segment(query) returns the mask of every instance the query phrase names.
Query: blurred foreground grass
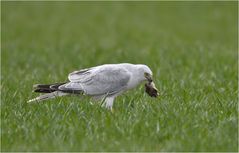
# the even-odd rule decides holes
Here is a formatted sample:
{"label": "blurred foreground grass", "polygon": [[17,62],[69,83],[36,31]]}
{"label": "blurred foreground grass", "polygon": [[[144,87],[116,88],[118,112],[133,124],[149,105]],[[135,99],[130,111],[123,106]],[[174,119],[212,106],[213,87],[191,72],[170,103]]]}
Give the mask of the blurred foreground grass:
{"label": "blurred foreground grass", "polygon": [[[1,151],[8,151],[237,151],[238,147],[237,70],[237,29],[238,25],[237,2],[1,2],[1,45]],[[27,100],[37,95],[30,92],[34,83],[48,83],[66,80],[69,72],[79,69],[107,63],[123,63],[123,62],[148,64],[153,70],[156,84],[160,90],[161,97],[157,99],[152,99],[145,94],[142,86],[119,97],[115,103],[115,114],[102,108],[97,104],[92,105],[89,98],[69,97],[59,98],[35,105],[26,104]]]}

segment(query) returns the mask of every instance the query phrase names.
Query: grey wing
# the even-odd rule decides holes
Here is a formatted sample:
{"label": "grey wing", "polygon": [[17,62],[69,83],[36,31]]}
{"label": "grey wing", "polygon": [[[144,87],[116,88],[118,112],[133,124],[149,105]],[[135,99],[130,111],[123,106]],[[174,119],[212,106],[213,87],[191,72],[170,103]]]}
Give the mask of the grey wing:
{"label": "grey wing", "polygon": [[64,89],[73,90],[80,90],[84,91],[85,94],[90,95],[102,95],[106,94],[111,95],[121,91],[121,90],[125,89],[130,78],[131,74],[126,69],[120,68],[108,68],[100,69],[95,68],[91,69],[87,69],[79,71],[76,71],[70,74],[69,75],[68,77],[71,82],[67,84],[64,85]]}

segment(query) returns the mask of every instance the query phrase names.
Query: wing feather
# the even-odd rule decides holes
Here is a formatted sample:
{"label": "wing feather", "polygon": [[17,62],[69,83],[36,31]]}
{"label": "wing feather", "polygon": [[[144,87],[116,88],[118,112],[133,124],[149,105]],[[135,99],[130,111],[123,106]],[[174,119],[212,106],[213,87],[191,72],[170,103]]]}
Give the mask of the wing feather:
{"label": "wing feather", "polygon": [[108,66],[104,66],[106,67],[96,67],[94,68],[77,71],[70,73],[68,77],[70,81],[71,82],[59,88],[78,90],[82,90],[86,93],[84,94],[93,95],[114,94],[126,88],[128,82],[131,76],[131,73],[127,70],[123,68]]}

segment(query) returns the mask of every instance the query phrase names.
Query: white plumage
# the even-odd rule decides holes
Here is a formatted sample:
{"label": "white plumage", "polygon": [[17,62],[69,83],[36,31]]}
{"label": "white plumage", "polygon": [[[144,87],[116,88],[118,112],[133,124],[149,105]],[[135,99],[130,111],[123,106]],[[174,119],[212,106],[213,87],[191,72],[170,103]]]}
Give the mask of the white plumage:
{"label": "white plumage", "polygon": [[34,99],[27,101],[30,102],[37,102],[48,99],[66,95],[71,94],[83,94],[91,96],[96,98],[105,100],[105,106],[110,109],[112,109],[113,104],[115,97],[126,91],[135,87],[141,83],[147,80],[152,82],[152,72],[148,66],[140,64],[135,64],[124,63],[120,64],[107,64],[90,68],[72,72],[68,76],[69,82],[63,83],[59,83],[47,85],[35,85],[35,92],[43,92],[46,93]]}

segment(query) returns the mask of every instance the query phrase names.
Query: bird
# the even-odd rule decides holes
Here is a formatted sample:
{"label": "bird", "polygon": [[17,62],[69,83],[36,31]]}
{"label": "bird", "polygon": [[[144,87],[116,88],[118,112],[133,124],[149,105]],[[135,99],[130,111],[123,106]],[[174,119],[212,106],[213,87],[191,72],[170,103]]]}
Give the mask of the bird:
{"label": "bird", "polygon": [[47,84],[39,84],[33,85],[33,91],[39,93],[43,93],[43,94],[35,98],[28,101],[28,103],[36,102],[40,102],[49,99],[69,95],[87,95],[96,99],[102,100],[105,107],[108,109],[112,110],[114,101],[116,97],[127,91],[136,87],[143,82],[148,82],[145,84],[146,92],[152,97],[158,97],[158,90],[155,86],[153,79],[153,74],[151,70],[147,65],[141,64],[119,63],[121,64],[106,64],[84,69],[79,70],[73,72],[68,75],[68,81],[59,83]]}

